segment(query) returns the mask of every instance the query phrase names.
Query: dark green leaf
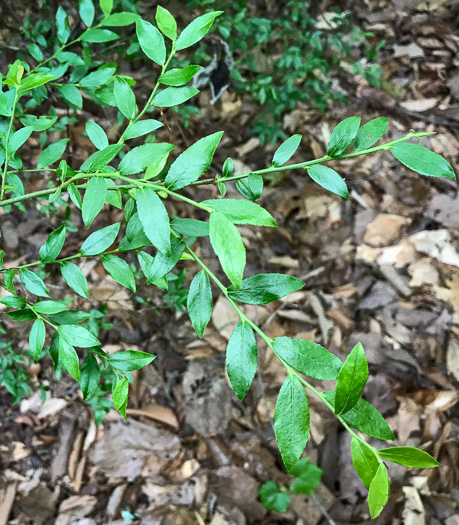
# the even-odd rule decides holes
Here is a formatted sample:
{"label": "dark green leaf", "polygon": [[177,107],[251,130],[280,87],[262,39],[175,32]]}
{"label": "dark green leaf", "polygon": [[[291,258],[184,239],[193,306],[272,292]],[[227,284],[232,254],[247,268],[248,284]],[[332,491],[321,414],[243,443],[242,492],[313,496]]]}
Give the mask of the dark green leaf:
{"label": "dark green leaf", "polygon": [[66,148],[69,139],[61,139],[52,144],[45,149],[40,155],[37,164],[37,168],[41,169],[46,167],[52,164],[61,158]]}
{"label": "dark green leaf", "polygon": [[9,154],[13,154],[27,141],[31,134],[33,130],[33,126],[27,126],[20,129],[12,134],[8,143],[8,150]]}
{"label": "dark green leaf", "polygon": [[357,134],[360,124],[361,118],[356,116],[345,119],[334,128],[329,141],[327,149],[327,155],[333,157],[343,154],[352,143]]}
{"label": "dark green leaf", "polygon": [[163,74],[159,77],[158,82],[169,86],[182,86],[188,83],[194,76],[198,72],[202,69],[204,69],[200,66],[194,65],[191,65],[181,68],[172,69]]}
{"label": "dark green leaf", "polygon": [[180,105],[194,96],[199,93],[199,90],[193,87],[187,86],[181,87],[169,87],[165,89],[158,92],[153,98],[152,105],[159,107],[170,107]]}
{"label": "dark green leaf", "polygon": [[62,225],[54,231],[49,235],[47,240],[42,246],[39,251],[39,260],[44,263],[48,263],[53,261],[57,258],[61,251],[65,241],[66,233],[66,229],[64,225]]}
{"label": "dark green leaf", "polygon": [[454,170],[450,164],[441,156],[417,144],[412,144],[403,142],[394,145],[390,149],[393,156],[406,166],[414,171],[423,175],[437,177],[445,177],[451,179],[456,179]]}
{"label": "dark green leaf", "polygon": [[34,309],[37,313],[46,315],[59,313],[67,310],[66,304],[60,302],[52,301],[41,301],[34,304]]}
{"label": "dark green leaf", "polygon": [[274,417],[274,427],[276,439],[283,461],[288,471],[295,467],[299,458],[305,449],[309,434],[309,423],[310,415],[306,393],[298,377],[294,375],[289,375],[281,387],[277,400]]}
{"label": "dark green leaf", "polygon": [[301,339],[292,339],[288,337],[277,337],[274,341],[273,347],[275,354],[297,371],[315,379],[330,380],[335,380],[338,376],[342,363],[340,359],[330,352],[318,344]]}
{"label": "dark green leaf", "polygon": [[272,481],[268,481],[259,489],[259,493],[260,499],[264,508],[269,511],[275,511],[281,513],[286,512],[291,499],[290,495],[287,492],[278,490],[276,484]]}
{"label": "dark green leaf", "polygon": [[61,272],[65,281],[67,282],[68,286],[81,296],[87,299],[89,298],[88,293],[88,286],[87,281],[85,277],[78,266],[72,263],[67,261],[60,264]]}
{"label": "dark green leaf", "polygon": [[15,275],[14,271],[10,269],[7,270],[3,272],[5,285],[10,292],[14,294],[15,294],[15,290],[13,282]]}
{"label": "dark green leaf", "polygon": [[366,487],[369,488],[372,480],[378,470],[380,463],[375,453],[373,448],[365,444],[361,441],[354,437],[353,436],[351,444],[351,451],[353,464],[356,472]]}
{"label": "dark green leaf", "polygon": [[379,456],[387,460],[407,467],[416,468],[427,468],[436,467],[441,464],[429,454],[426,452],[413,447],[392,447],[387,449],[378,450]]}
{"label": "dark green leaf", "polygon": [[81,326],[73,325],[61,325],[58,329],[59,334],[61,339],[63,338],[70,344],[77,347],[84,348],[90,348],[101,344],[99,340],[95,337],[85,328]]}
{"label": "dark green leaf", "polygon": [[95,14],[95,10],[94,5],[92,0],[79,0],[79,13],[82,20],[87,27],[90,27],[93,23]]}
{"label": "dark green leaf", "polygon": [[103,252],[114,243],[118,234],[120,227],[120,223],[116,223],[96,231],[87,238],[80,249],[80,253],[85,256],[97,255]]}
{"label": "dark green leaf", "polygon": [[107,185],[103,177],[95,176],[90,179],[85,191],[82,206],[82,216],[84,224],[88,228],[101,210],[106,200],[107,189]]}
{"label": "dark green leaf", "polygon": [[368,366],[364,350],[362,345],[359,342],[350,353],[339,371],[336,387],[335,404],[335,413],[342,414],[349,411],[358,401],[368,378]]}
{"label": "dark green leaf", "polygon": [[223,199],[216,199],[204,201],[201,203],[223,214],[231,221],[236,224],[261,226],[276,227],[277,225],[273,217],[263,208],[257,204],[243,199]]}
{"label": "dark green leaf", "polygon": [[241,320],[235,328],[231,336],[226,349],[226,368],[228,376],[234,391],[239,399],[243,400],[255,376],[257,368],[257,347],[253,329],[245,322]]}
{"label": "dark green leaf", "polygon": [[115,368],[124,372],[128,371],[132,371],[140,369],[148,365],[154,360],[156,356],[145,352],[130,350],[113,353],[109,358],[109,363]]}
{"label": "dark green leaf", "polygon": [[49,298],[50,296],[47,289],[45,284],[41,278],[33,272],[27,269],[19,269],[19,277],[21,281],[27,290],[31,293],[37,296],[41,297],[45,297]]}
{"label": "dark green leaf", "polygon": [[241,287],[238,289],[231,285],[228,289],[231,298],[242,303],[260,305],[267,304],[291,293],[300,290],[304,285],[303,281],[294,277],[288,275],[272,273],[273,274],[258,274],[243,280]]}
{"label": "dark green leaf", "polygon": [[187,301],[188,314],[192,325],[199,337],[202,337],[205,329],[212,315],[212,292],[208,276],[206,272],[203,270],[197,273],[190,285]]}
{"label": "dark green leaf", "polygon": [[126,377],[124,377],[117,383],[113,393],[113,398],[114,406],[116,410],[120,410],[126,402],[127,400],[129,387],[129,383]]}
{"label": "dark green leaf", "polygon": [[246,253],[240,233],[231,221],[224,215],[218,212],[213,212],[210,216],[210,241],[214,251],[217,256],[226,275],[236,288],[241,287],[246,260]]}
{"label": "dark green leaf", "polygon": [[272,164],[276,167],[281,166],[287,162],[294,154],[298,148],[301,142],[302,137],[299,133],[289,138],[279,146],[274,155]]}
{"label": "dark green leaf", "polygon": [[59,339],[59,360],[62,364],[65,369],[77,382],[80,378],[79,362],[77,353],[76,353],[75,349],[64,337],[60,336]]}
{"label": "dark green leaf", "polygon": [[82,200],[79,191],[73,183],[72,183],[67,186],[67,191],[71,200],[77,208],[81,210],[82,206]]}
{"label": "dark green leaf", "polygon": [[334,170],[326,166],[318,164],[307,168],[307,171],[312,180],[325,189],[346,199],[349,197],[348,189],[342,177]]}
{"label": "dark green leaf", "polygon": [[354,151],[361,151],[369,148],[379,140],[383,136],[387,129],[389,120],[384,117],[380,117],[369,121],[360,128],[356,136],[354,143]]}
{"label": "dark green leaf", "polygon": [[70,31],[67,14],[63,8],[60,5],[56,13],[56,18],[57,36],[60,42],[64,44],[67,42],[70,35]]}
{"label": "dark green leaf", "polygon": [[166,58],[166,48],[164,39],[159,30],[149,22],[139,19],[136,23],[136,30],[139,43],[142,50],[149,58],[159,65],[164,65]]}
{"label": "dark green leaf", "polygon": [[175,20],[171,13],[166,9],[158,5],[156,15],[156,20],[158,27],[162,32],[166,36],[172,40],[176,40],[177,34],[177,25]]}
{"label": "dark green leaf", "polygon": [[122,78],[116,77],[114,83],[114,95],[117,107],[120,111],[127,119],[131,120],[135,118],[136,112],[136,99],[134,94],[131,88],[127,82]]}
{"label": "dark green leaf", "polygon": [[37,360],[39,359],[44,345],[46,336],[46,332],[45,325],[42,319],[36,319],[32,327],[29,337],[29,345],[31,354],[34,359]]}
{"label": "dark green leaf", "polygon": [[376,473],[373,478],[369,488],[368,501],[371,519],[375,519],[379,515],[388,501],[389,493],[389,480],[387,470],[384,464],[380,464]]}
{"label": "dark green leaf", "polygon": [[190,237],[204,237],[209,235],[209,223],[201,221],[194,219],[187,219],[175,218],[171,223],[171,227],[177,232],[183,235]]}
{"label": "dark green leaf", "polygon": [[80,380],[80,387],[83,395],[83,399],[87,400],[93,395],[97,388],[100,380],[101,372],[97,361],[95,357],[92,353],[88,353],[81,367]]}
{"label": "dark green leaf", "polygon": [[313,464],[310,463],[310,458],[306,457],[298,460],[294,468],[289,473],[297,478],[292,484],[290,488],[294,494],[301,494],[312,495],[315,489],[319,486],[322,475],[322,469]]}
{"label": "dark green leaf", "polygon": [[92,121],[88,121],[86,125],[86,132],[89,138],[94,145],[98,150],[103,150],[109,146],[109,142],[107,136],[105,132],[100,125]]}
{"label": "dark green leaf", "polygon": [[39,62],[43,61],[43,55],[42,51],[38,45],[34,43],[30,43],[28,47],[29,51],[33,58]]}
{"label": "dark green leaf", "polygon": [[252,201],[257,200],[261,196],[263,189],[263,180],[262,176],[256,173],[249,173],[246,180],[242,179],[236,181],[236,186],[239,192],[246,198]]}
{"label": "dark green leaf", "polygon": [[170,272],[175,266],[180,259],[186,246],[180,239],[173,239],[171,242],[171,249],[169,253],[158,252],[153,261],[146,274],[147,280],[147,284],[153,283]]}
{"label": "dark green leaf", "polygon": [[162,122],[152,119],[148,119],[146,120],[142,120],[135,123],[127,129],[124,135],[126,139],[130,139],[142,136],[150,133],[163,126]]}
{"label": "dark green leaf", "polygon": [[177,51],[187,48],[201,40],[207,33],[212,25],[213,22],[216,17],[223,13],[223,11],[214,11],[201,16],[192,21],[181,33],[177,40],[176,47]]}
{"label": "dark green leaf", "polygon": [[135,148],[128,152],[123,158],[118,167],[118,171],[124,175],[135,174],[142,172],[152,163],[168,156],[169,152],[174,149],[173,145],[166,143],[156,143],[152,144],[146,144]]}
{"label": "dark green leaf", "polygon": [[114,280],[134,292],[136,291],[136,287],[134,275],[128,264],[122,259],[113,255],[105,255],[100,258],[105,269]]}
{"label": "dark green leaf", "polygon": [[91,317],[91,313],[75,310],[69,310],[55,314],[50,314],[49,319],[53,322],[57,324],[63,325],[67,325],[72,324],[70,325],[78,324],[87,320]]}
{"label": "dark green leaf", "polygon": [[16,310],[9,312],[5,312],[5,316],[6,315],[15,321],[20,322],[30,321],[31,320],[36,318],[35,314],[32,310],[28,309],[19,309],[21,310]]}
{"label": "dark green leaf", "polygon": [[116,70],[116,68],[112,67],[103,67],[103,66],[97,70],[92,72],[82,79],[80,81],[80,85],[87,88],[93,88],[104,84],[112,77]]}
{"label": "dark green leaf", "polygon": [[106,147],[100,151],[98,151],[93,154],[88,158],[85,161],[81,166],[80,169],[82,172],[93,173],[97,171],[101,170],[106,167],[109,162],[114,158],[123,147],[123,143],[119,144],[113,144]]}
{"label": "dark green leaf", "polygon": [[83,41],[93,43],[100,43],[113,41],[119,39],[119,35],[111,30],[105,29],[91,29],[82,34],[81,39]]}
{"label": "dark green leaf", "polygon": [[140,221],[143,227],[145,234],[154,246],[160,251],[166,253],[170,252],[170,227],[168,214],[161,200],[152,188],[139,188],[136,194],[137,207]]}

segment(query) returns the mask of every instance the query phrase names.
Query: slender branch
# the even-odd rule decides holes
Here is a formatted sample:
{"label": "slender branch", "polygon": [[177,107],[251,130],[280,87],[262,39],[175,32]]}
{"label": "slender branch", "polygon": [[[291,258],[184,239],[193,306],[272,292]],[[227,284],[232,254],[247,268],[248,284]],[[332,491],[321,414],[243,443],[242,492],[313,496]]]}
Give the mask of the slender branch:
{"label": "slender branch", "polygon": [[6,155],[4,167],[2,175],[1,187],[0,194],[0,201],[2,201],[4,194],[7,175],[8,164],[10,159],[9,142],[11,135],[17,102],[19,99],[18,90],[16,87],[14,101],[13,103],[11,116],[7,133],[5,140]]}

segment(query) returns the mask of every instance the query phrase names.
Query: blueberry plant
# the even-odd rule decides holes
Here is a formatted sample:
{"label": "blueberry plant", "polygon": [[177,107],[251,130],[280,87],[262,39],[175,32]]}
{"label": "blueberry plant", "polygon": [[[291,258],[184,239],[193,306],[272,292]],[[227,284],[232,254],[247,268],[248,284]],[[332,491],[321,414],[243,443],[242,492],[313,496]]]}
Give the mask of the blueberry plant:
{"label": "blueberry plant", "polygon": [[[227,344],[226,371],[238,399],[244,399],[257,370],[257,336],[277,357],[289,373],[278,395],[274,418],[275,435],[286,470],[301,479],[302,457],[309,435],[308,392],[318,397],[352,436],[351,454],[357,474],[369,489],[368,501],[372,518],[378,516],[387,501],[390,489],[386,460],[415,468],[439,465],[427,452],[409,447],[374,448],[364,436],[390,441],[395,435],[377,410],[361,397],[369,372],[362,344],[355,345],[344,362],[319,344],[298,338],[280,337],[272,339],[244,313],[241,304],[264,305],[303,288],[304,283],[293,276],[273,273],[243,277],[247,254],[237,224],[276,228],[276,222],[269,212],[255,202],[263,191],[263,175],[292,169],[301,170],[319,185],[345,199],[349,195],[344,179],[327,164],[342,159],[388,151],[405,166],[425,176],[455,178],[454,171],[445,159],[421,145],[421,138],[433,133],[410,131],[404,138],[376,145],[388,128],[388,120],[380,117],[362,125],[358,115],[340,122],[332,132],[324,158],[286,165],[300,145],[300,135],[290,137],[276,150],[270,167],[249,173],[234,175],[232,159],[227,159],[219,176],[204,178],[223,135],[220,131],[200,139],[169,162],[173,144],[155,141],[152,133],[163,124],[147,115],[185,102],[199,92],[188,84],[200,68],[194,65],[170,69],[170,63],[175,54],[188,49],[204,37],[221,11],[201,15],[179,32],[173,15],[163,7],[156,8],[156,25],[131,12],[113,12],[113,0],[100,0],[98,7],[90,0],[80,0],[79,14],[87,29],[71,41],[69,15],[59,6],[55,19],[57,41],[53,53],[45,58],[34,45],[31,59],[14,61],[3,78],[0,96],[0,159],[1,171],[0,208],[7,211],[16,206],[20,213],[28,204],[55,203],[60,199],[79,213],[88,229],[106,204],[124,210],[124,221],[108,224],[88,235],[74,255],[59,257],[69,233],[65,221],[56,228],[40,248],[35,261],[13,267],[4,251],[0,251],[0,283],[4,316],[29,328],[29,355],[36,361],[50,355],[58,378],[65,370],[79,383],[84,399],[91,399],[102,377],[113,377],[112,397],[115,408],[125,416],[131,372],[151,364],[155,356],[141,351],[127,350],[108,355],[104,350],[90,312],[70,308],[72,296],[64,300],[51,296],[55,288],[46,283],[46,268],[57,267],[70,291],[84,300],[90,299],[89,284],[78,263],[87,258],[97,258],[113,280],[135,293],[136,279],[141,271],[149,284],[166,290],[170,273],[179,261],[187,260],[198,270],[191,283],[186,304],[190,321],[201,338],[212,315],[212,285],[221,292],[241,318]],[[70,139],[46,140],[35,166],[24,165],[21,155],[30,137],[45,132],[55,121],[55,116],[30,114],[27,109],[40,107],[35,101],[58,96],[72,108],[81,108],[83,95],[117,109],[122,125],[118,140],[110,142],[101,126],[89,120],[85,130],[95,150],[79,167],[62,159]],[[76,42],[88,46],[117,39],[117,27],[134,24],[141,51],[160,69],[156,85],[143,106],[136,98],[133,79],[121,74],[115,64],[104,64],[93,71],[78,70]],[[191,239],[207,236],[229,285],[218,278],[195,253]],[[175,199],[204,213],[209,219],[170,218],[165,202]],[[196,185],[217,183],[223,197],[199,202],[188,197]],[[40,174],[48,187],[28,192],[28,174]],[[11,352],[1,360],[10,390],[17,396],[11,374]],[[337,381],[333,391],[318,391],[307,378]],[[235,182],[243,198],[224,198],[226,185]],[[137,255],[138,266],[134,271],[124,258],[129,251]],[[49,212],[57,222],[60,216],[50,208]]]}

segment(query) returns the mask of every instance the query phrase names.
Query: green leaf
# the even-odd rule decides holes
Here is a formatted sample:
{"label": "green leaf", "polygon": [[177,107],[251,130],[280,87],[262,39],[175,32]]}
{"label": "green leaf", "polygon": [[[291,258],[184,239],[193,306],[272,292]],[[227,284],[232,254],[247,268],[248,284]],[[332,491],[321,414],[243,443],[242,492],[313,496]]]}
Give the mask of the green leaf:
{"label": "green leaf", "polygon": [[139,43],[142,50],[149,58],[159,65],[163,65],[166,60],[166,48],[163,36],[157,28],[145,20],[139,19],[136,23],[136,30]]}
{"label": "green leaf", "polygon": [[85,161],[81,166],[80,169],[83,172],[92,173],[103,169],[117,154],[123,147],[122,143],[118,144],[113,144],[108,146],[101,150],[96,152],[89,157]]}
{"label": "green leaf", "polygon": [[67,261],[60,264],[61,272],[64,279],[70,288],[74,290],[78,294],[87,299],[89,298],[88,291],[88,286],[87,281],[85,277],[81,271],[79,267],[72,263]]}
{"label": "green leaf", "polygon": [[380,464],[376,473],[373,478],[369,488],[368,501],[371,519],[375,519],[379,515],[388,501],[389,493],[389,480],[387,470],[384,464]]}
{"label": "green leaf", "polygon": [[454,170],[450,164],[441,156],[417,144],[412,144],[403,142],[394,145],[390,149],[393,156],[403,164],[414,171],[422,175],[437,177],[445,177],[451,179],[456,179]]}
{"label": "green leaf", "polygon": [[174,191],[185,187],[197,180],[207,171],[211,164],[213,156],[222,136],[223,132],[218,132],[199,140],[178,156],[171,166],[165,180],[165,185]]}
{"label": "green leaf", "polygon": [[389,448],[378,450],[379,456],[387,460],[407,467],[416,468],[427,468],[436,467],[441,464],[429,454],[426,452],[413,447],[392,447]]}
{"label": "green leaf", "polygon": [[103,66],[95,71],[89,74],[79,81],[80,85],[86,88],[93,88],[104,84],[112,77],[116,70],[116,67],[103,67]]}
{"label": "green leaf", "polygon": [[49,317],[51,321],[57,324],[63,325],[67,325],[72,324],[70,325],[78,324],[89,319],[92,315],[90,313],[76,310],[68,310],[63,312],[55,314],[50,314]]}
{"label": "green leaf", "polygon": [[177,37],[177,25],[175,20],[171,13],[166,9],[158,5],[156,15],[156,22],[159,28],[165,36],[174,41]]}
{"label": "green leaf", "polygon": [[255,376],[257,368],[257,347],[253,329],[245,322],[241,320],[235,328],[228,343],[226,351],[226,368],[228,376],[234,391],[239,399],[243,400]]}
{"label": "green leaf", "polygon": [[59,344],[58,348],[59,354],[59,360],[62,364],[65,369],[77,382],[80,378],[79,362],[77,353],[76,353],[75,349],[65,338],[60,335],[59,340]]}
{"label": "green leaf", "polygon": [[181,33],[177,40],[176,47],[177,51],[184,49],[193,45],[203,38],[209,30],[215,18],[223,13],[223,11],[214,11],[198,17],[189,24]]}
{"label": "green leaf", "polygon": [[261,226],[276,227],[277,225],[274,219],[269,213],[269,212],[257,204],[243,199],[228,199],[216,199],[204,201],[201,203],[223,214],[232,222],[236,224]]}
{"label": "green leaf", "polygon": [[173,239],[171,242],[171,249],[169,253],[158,252],[155,257],[151,265],[146,268],[144,272],[147,278],[147,284],[153,283],[170,272],[175,266],[180,259],[186,246],[180,239]]}
{"label": "green leaf", "polygon": [[281,144],[274,154],[272,165],[276,167],[281,166],[287,162],[294,154],[298,148],[301,142],[302,138],[301,134],[296,134],[289,138]]}
{"label": "green leaf", "polygon": [[103,150],[109,146],[109,142],[106,134],[102,127],[96,123],[92,121],[88,121],[86,125],[86,132],[89,138],[94,145],[98,150]]}
{"label": "green leaf", "polygon": [[333,169],[321,164],[307,167],[307,171],[312,180],[325,189],[346,199],[349,198],[348,188],[340,175]]}
{"label": "green leaf", "polygon": [[168,214],[161,200],[153,189],[148,188],[139,188],[136,194],[137,207],[139,218],[144,230],[146,236],[159,251],[166,253],[170,252],[170,227]]}
{"label": "green leaf", "polygon": [[94,394],[97,389],[100,380],[101,372],[97,361],[95,357],[92,353],[88,353],[81,367],[80,378],[80,387],[83,395],[83,399],[87,400]]}
{"label": "green leaf", "polygon": [[26,302],[24,298],[17,297],[13,296],[5,296],[0,302],[2,304],[10,308],[21,308],[25,306]]}
{"label": "green leaf", "polygon": [[19,277],[21,281],[27,290],[31,293],[37,296],[41,297],[45,297],[49,298],[50,296],[47,289],[45,284],[41,278],[33,272],[27,269],[19,269]]}
{"label": "green leaf", "polygon": [[298,460],[294,468],[289,473],[297,478],[290,487],[291,491],[295,494],[301,494],[312,495],[315,489],[319,486],[322,475],[322,469],[313,464],[310,463],[310,458],[306,457]]}
{"label": "green leaf", "polygon": [[32,126],[34,131],[43,131],[54,125],[58,118],[56,115],[55,117],[41,116],[38,118],[34,115],[26,115],[19,120],[26,126]]}
{"label": "green leaf", "polygon": [[387,130],[389,120],[384,117],[380,117],[369,121],[360,128],[355,138],[354,145],[354,151],[361,151],[369,148],[379,140],[384,134]]}
{"label": "green leaf", "polygon": [[28,47],[30,53],[33,58],[39,62],[43,61],[43,55],[42,51],[38,45],[34,43],[30,43]]}
{"label": "green leaf", "polygon": [[56,20],[57,36],[59,41],[63,44],[67,42],[70,35],[70,30],[67,13],[65,11],[60,5],[56,13]]}
{"label": "green leaf", "polygon": [[127,82],[122,78],[116,77],[114,83],[114,95],[117,107],[120,111],[127,119],[131,120],[135,118],[136,112],[136,99],[133,91]]}
{"label": "green leaf", "polygon": [[67,186],[67,191],[70,197],[70,198],[76,207],[81,210],[82,206],[82,202],[81,197],[79,191],[73,183],[72,183]]}
{"label": "green leaf", "polygon": [[100,258],[105,269],[108,273],[115,281],[129,289],[134,292],[136,291],[136,287],[134,275],[127,262],[120,258],[113,255],[105,255]]}
{"label": "green leaf", "polygon": [[262,176],[256,173],[249,173],[246,180],[242,179],[236,181],[236,187],[239,192],[246,198],[252,201],[254,201],[260,198],[262,194],[263,188],[263,180]]}
{"label": "green leaf", "polygon": [[32,310],[28,309],[19,309],[21,310],[16,310],[9,312],[5,312],[5,316],[6,315],[15,321],[20,322],[28,321],[36,318],[35,314]]}
{"label": "green leaf", "polygon": [[82,34],[81,40],[85,42],[96,43],[102,43],[107,42],[114,41],[119,39],[119,35],[111,30],[105,29],[91,29]]}
{"label": "green leaf", "polygon": [[41,301],[34,304],[34,309],[37,313],[46,315],[59,313],[67,310],[66,304],[60,302],[52,301]]}
{"label": "green leaf", "polygon": [[89,348],[101,345],[100,341],[95,337],[85,328],[81,326],[73,325],[61,325],[58,330],[60,337],[65,339],[70,345],[82,348]]}
{"label": "green leaf", "polygon": [[10,155],[14,154],[28,139],[33,131],[33,126],[27,126],[20,129],[12,134],[8,143],[8,151]]}
{"label": "green leaf", "polygon": [[101,210],[106,200],[107,189],[107,185],[103,177],[95,176],[90,179],[85,191],[82,206],[82,216],[84,224],[88,228]]}
{"label": "green leaf", "polygon": [[276,440],[284,463],[288,471],[295,467],[299,458],[305,449],[309,434],[309,423],[310,415],[306,393],[298,377],[294,375],[289,375],[281,387],[277,400],[274,417],[274,427]]}
{"label": "green leaf", "polygon": [[199,90],[193,87],[187,86],[181,87],[169,87],[165,89],[158,92],[154,97],[152,103],[153,106],[162,107],[170,107],[180,105],[194,96],[199,93]]}
{"label": "green leaf", "polygon": [[37,360],[40,358],[41,353],[44,346],[46,336],[46,332],[45,325],[42,319],[36,319],[31,329],[29,337],[29,345],[31,354],[34,359]]}
{"label": "green leaf", "polygon": [[65,241],[66,233],[66,229],[64,225],[62,225],[54,231],[49,235],[47,240],[41,247],[39,251],[39,261],[44,263],[48,263],[53,261],[57,258],[61,251]]}
{"label": "green leaf", "polygon": [[124,135],[126,139],[130,139],[139,137],[150,133],[163,126],[162,122],[152,119],[148,119],[146,120],[142,120],[135,123],[127,129]]}
{"label": "green leaf", "polygon": [[172,69],[163,74],[159,77],[158,82],[169,86],[182,86],[188,83],[203,67],[195,65],[190,65],[185,67]]}
{"label": "green leaf", "polygon": [[199,337],[202,337],[206,327],[211,318],[213,305],[212,300],[212,293],[208,275],[204,270],[197,273],[190,285],[187,301],[188,314],[194,329]]}
{"label": "green leaf", "polygon": [[272,273],[273,274],[258,274],[243,280],[241,287],[238,289],[231,285],[228,289],[231,299],[247,304],[264,305],[281,298],[293,292],[300,290],[304,285],[303,281],[294,277],[288,275]]}
{"label": "green leaf", "polygon": [[109,26],[120,27],[129,25],[137,22],[140,18],[138,14],[129,12],[121,12],[112,14],[106,18],[101,22],[102,26]]}
{"label": "green leaf", "polygon": [[55,142],[46,148],[40,155],[37,164],[37,168],[40,169],[44,168],[52,164],[61,158],[66,148],[69,139],[62,139]]}
{"label": "green leaf", "polygon": [[[366,435],[384,440],[394,440],[394,435],[390,427],[376,408],[366,401],[360,398],[351,410],[345,413],[340,416],[344,421]],[[334,406],[335,391],[326,391],[321,394]]]}
{"label": "green leaf", "polygon": [[128,371],[132,371],[140,369],[148,365],[154,360],[156,356],[145,352],[130,350],[113,353],[109,358],[108,362],[115,368],[124,372]]}
{"label": "green leaf", "polygon": [[275,511],[281,513],[283,513],[287,511],[291,498],[287,492],[278,490],[276,484],[272,481],[268,481],[259,489],[259,493],[260,499],[264,508],[269,511]]}
{"label": "green leaf", "polygon": [[353,436],[351,444],[351,451],[353,464],[356,472],[366,487],[369,488],[372,480],[374,477],[379,467],[380,463],[375,453],[373,448],[366,445],[361,441],[354,437]]}
{"label": "green leaf", "polygon": [[242,239],[240,234],[236,227],[226,216],[218,212],[213,212],[210,216],[210,241],[214,251],[219,260],[224,272],[237,289],[241,287],[246,259],[246,254]]}
{"label": "green leaf", "polygon": [[13,282],[15,275],[14,271],[10,269],[7,270],[3,272],[4,277],[5,285],[10,292],[14,294],[15,294],[15,290]]}
{"label": "green leaf", "polygon": [[95,10],[94,5],[92,0],[79,0],[79,14],[82,20],[87,27],[91,27],[93,23],[95,14]]}
{"label": "green leaf", "polygon": [[118,234],[120,227],[120,223],[115,223],[92,233],[84,242],[80,250],[80,253],[85,256],[97,255],[103,252],[114,243]]}
{"label": "green leaf", "polygon": [[185,236],[192,237],[205,237],[209,235],[209,223],[202,221],[194,219],[187,219],[175,218],[171,223],[171,227],[177,232]]}
{"label": "green leaf", "polygon": [[73,109],[81,109],[83,106],[83,99],[80,91],[75,85],[69,84],[65,84],[58,87],[58,90],[63,100]]}
{"label": "green leaf", "polygon": [[342,414],[349,411],[358,401],[360,397],[368,378],[368,366],[364,350],[362,344],[358,343],[350,353],[339,371],[336,387],[335,404],[335,414]]}
{"label": "green leaf", "polygon": [[113,8],[113,0],[99,0],[100,7],[105,16],[109,16],[110,15]]}
{"label": "green leaf", "polygon": [[146,144],[135,148],[128,152],[123,158],[118,167],[118,171],[123,175],[136,174],[142,172],[152,163],[168,157],[170,151],[176,147],[167,143],[154,143],[152,144]]}
{"label": "green leaf", "polygon": [[8,117],[11,115],[12,111],[12,102],[5,94],[5,93],[0,92],[0,115]]}
{"label": "green leaf", "polygon": [[315,379],[330,380],[335,380],[338,376],[342,363],[340,359],[330,352],[318,344],[301,339],[292,339],[288,337],[278,337],[274,339],[273,349],[276,355],[297,371]]}
{"label": "green leaf", "polygon": [[129,388],[129,383],[126,377],[123,377],[117,384],[113,392],[113,398],[114,406],[116,410],[120,410],[127,401]]}
{"label": "green leaf", "polygon": [[357,134],[360,124],[361,118],[356,116],[345,119],[334,128],[329,141],[327,149],[327,155],[333,157],[340,155],[345,152],[352,143]]}

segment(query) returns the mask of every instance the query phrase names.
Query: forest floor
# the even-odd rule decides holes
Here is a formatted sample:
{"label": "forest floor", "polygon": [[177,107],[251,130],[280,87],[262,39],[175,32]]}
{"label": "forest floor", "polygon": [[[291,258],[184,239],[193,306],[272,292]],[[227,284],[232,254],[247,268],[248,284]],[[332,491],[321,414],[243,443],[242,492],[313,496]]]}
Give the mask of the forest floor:
{"label": "forest floor", "polygon": [[[272,420],[276,396],[286,374],[282,365],[260,344],[260,372],[242,404],[235,397],[224,374],[224,349],[237,320],[228,302],[215,291],[213,318],[202,340],[196,337],[186,315],[162,304],[158,291],[142,291],[152,305],[142,305],[105,275],[103,267],[94,260],[83,268],[92,285],[91,298],[108,305],[106,320],[114,324],[113,330],[105,333],[104,350],[138,349],[158,355],[152,365],[133,376],[127,423],[113,410],[97,428],[72,379],[65,376],[58,382],[48,374],[50,390],[43,405],[38,392],[11,408],[11,395],[0,389],[0,524],[118,524],[134,522],[150,525],[330,524],[365,524],[370,522],[365,488],[356,475],[351,462],[349,438],[326,408],[311,396],[311,436],[305,452],[324,472],[314,498],[295,496],[287,514],[268,513],[258,500],[258,488],[268,480],[288,484],[273,437]],[[396,444],[418,446],[433,454],[442,465],[437,469],[412,470],[390,464],[392,485],[389,503],[374,525],[459,525],[459,201],[457,181],[420,177],[384,153],[335,163],[334,168],[345,177],[351,192],[347,202],[314,185],[303,172],[293,171],[268,183],[259,203],[273,213],[279,229],[240,228],[248,250],[247,275],[260,272],[285,272],[304,280],[306,288],[268,306],[247,306],[242,309],[272,337],[288,335],[318,342],[343,359],[358,341],[363,342],[371,372],[363,396],[384,414],[396,436]],[[322,156],[333,126],[351,115],[390,117],[388,141],[404,136],[409,130],[438,132],[422,143],[446,157],[458,172],[459,146],[459,13],[449,1],[369,0],[354,13],[362,27],[389,41],[383,50],[384,90],[371,87],[359,80],[348,105],[338,105],[323,115],[303,106],[284,116],[285,133],[304,135],[292,163]],[[208,105],[209,96],[205,89],[197,102],[203,113],[185,130],[173,114],[162,139],[186,147],[202,136],[224,128],[226,136],[214,159],[216,169],[230,155],[240,173],[266,167],[273,149],[261,146],[244,125],[252,119],[253,105],[229,89],[215,106]],[[13,216],[1,216],[2,246],[19,264],[32,258],[49,233],[50,221],[33,209],[19,225]],[[193,198],[198,201],[219,196],[215,186],[200,186]],[[217,273],[208,243],[199,241],[195,249]],[[89,153],[89,144],[83,142],[74,154],[83,160]],[[171,212],[182,215],[191,213],[173,202]],[[188,283],[195,271],[190,262],[184,261]],[[316,389],[329,389],[328,381],[312,381]],[[83,123],[70,130],[75,137],[83,131]],[[101,214],[96,225],[102,227],[107,219]],[[37,367],[30,371],[36,377],[43,372]],[[93,117],[82,112],[81,123]],[[237,196],[236,189],[229,187],[227,194]]]}

